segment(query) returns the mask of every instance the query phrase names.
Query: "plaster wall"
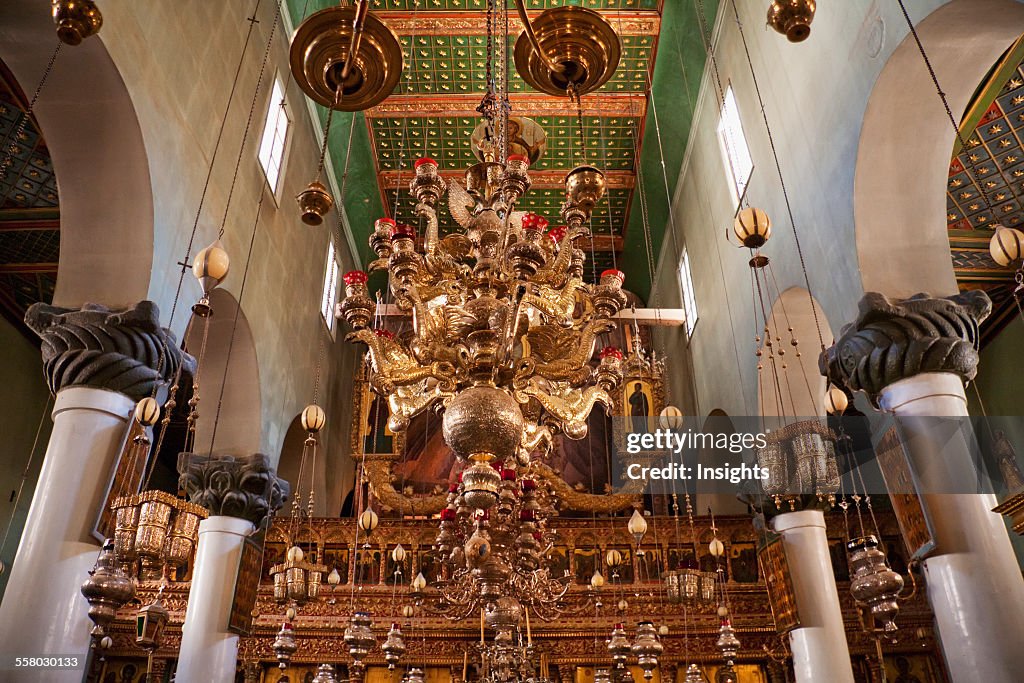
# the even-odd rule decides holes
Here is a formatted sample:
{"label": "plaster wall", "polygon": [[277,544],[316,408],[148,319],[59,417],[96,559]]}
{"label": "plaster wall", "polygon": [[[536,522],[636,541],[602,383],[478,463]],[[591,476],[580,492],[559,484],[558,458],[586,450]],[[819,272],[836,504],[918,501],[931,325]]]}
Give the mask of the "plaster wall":
{"label": "plaster wall", "polygon": [[[0,544],[7,537],[0,551],[0,559],[8,569],[0,574],[0,598],[6,586],[10,568],[17,550],[51,428],[49,394],[45,383],[39,350],[4,318],[0,317],[0,347],[3,351],[3,361],[0,365],[0,413],[3,417],[0,433],[4,437],[0,441]],[[27,471],[25,486],[15,507],[17,492],[29,461],[37,429],[40,429],[38,445]]]}
{"label": "plaster wall", "polygon": [[[290,420],[312,399],[318,357],[323,356],[322,377],[336,372],[345,346],[328,332],[319,310],[329,232],[339,221],[333,211],[319,229],[302,225],[293,198],[314,177],[320,134],[310,122],[302,93],[292,79],[287,64],[289,35],[279,17],[250,122],[249,113],[274,19],[276,3],[236,2],[110,0],[104,4],[104,26],[100,36],[121,73],[136,109],[149,160],[154,206],[154,252],[149,294],[169,316],[181,271],[175,264],[185,255],[211,163],[213,167],[191,255],[212,241],[223,223],[223,243],[232,259],[232,271],[222,285],[239,303],[249,326],[259,370],[260,451],[278,458]],[[256,157],[275,77],[286,87],[286,110],[292,122],[278,189],[272,193]],[[173,326],[180,336],[200,288],[187,272]],[[217,152],[214,151],[254,6],[258,21],[251,35]],[[342,429],[345,400],[321,391],[320,402],[328,412],[328,431]],[[342,231],[337,244],[343,271],[353,263]],[[231,194],[232,180],[247,123],[250,127]],[[264,197],[255,238],[253,234],[261,193]],[[253,378],[228,378],[228,382],[253,382]],[[341,458],[343,454],[328,448],[328,456]]]}
{"label": "plaster wall", "polygon": [[[944,138],[916,137],[915,119],[907,111],[870,98],[893,52],[917,47],[903,42],[909,33],[897,3],[877,1],[820,5],[809,40],[795,45],[765,27],[762,4],[736,2],[778,154],[814,297],[837,330],[854,316],[865,287],[893,295],[908,295],[912,286],[941,295],[952,293],[952,273],[942,214],[934,227],[906,221],[863,224],[887,210],[910,212],[898,196],[925,176],[926,218],[944,205],[945,165],[933,170],[932,145],[947,162],[953,145]],[[714,70],[709,60],[702,82],[693,128],[673,200],[673,215],[660,257],[655,293],[665,306],[679,306],[678,262],[684,245],[689,254],[700,317],[688,344],[682,330],[662,331],[659,337],[665,352],[687,362],[672,363],[672,386],[692,386],[694,410],[702,416],[717,408],[731,415],[752,415],[758,410],[754,310],[747,252],[725,241],[738,204],[730,187],[717,130],[720,108]],[[773,219],[773,237],[763,252],[771,258],[778,291],[805,286],[790,221],[731,1],[721,3],[715,27],[716,59],[723,88],[733,86],[754,165],[747,195],[748,204],[764,208]],[[939,78],[949,90],[966,88],[964,68],[956,68],[956,47],[948,36],[937,42],[929,39],[927,26],[945,25],[949,17],[933,11],[947,4],[938,0],[907,0],[908,9],[926,44],[942,55],[936,61]],[[863,134],[876,144],[881,119],[899,152],[884,159],[890,167],[897,159],[905,180],[889,176],[890,193],[871,198],[872,157],[861,136],[870,100],[875,124]],[[946,115],[922,64],[919,74],[907,67],[906,78],[931,92],[905,104]],[[989,45],[994,57],[987,65],[975,55],[977,73],[971,91],[1011,39],[1004,45]],[[880,260],[887,239],[903,250],[897,259]],[[1014,11],[1021,5],[1008,0],[977,0]],[[928,246],[923,253],[908,247],[915,234]],[[805,339],[807,353],[816,353],[817,339]],[[973,50],[984,36],[972,36],[967,44]],[[947,8],[958,11],[965,0],[957,0]],[[960,21],[960,32],[970,32],[970,24]],[[919,147],[929,153],[916,155],[907,151]]]}

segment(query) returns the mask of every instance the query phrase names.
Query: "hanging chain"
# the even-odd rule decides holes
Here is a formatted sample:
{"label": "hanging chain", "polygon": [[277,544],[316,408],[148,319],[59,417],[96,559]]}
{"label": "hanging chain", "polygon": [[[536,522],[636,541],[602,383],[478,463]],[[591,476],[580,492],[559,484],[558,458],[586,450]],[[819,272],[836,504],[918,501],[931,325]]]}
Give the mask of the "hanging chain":
{"label": "hanging chain", "polygon": [[[32,118],[35,106],[42,90],[48,79],[63,45],[63,41],[58,41],[57,46],[49,59],[42,76],[25,110],[21,113],[18,124],[11,136],[5,138],[4,143],[5,154],[0,165],[0,180],[6,178],[8,170],[13,165],[14,155],[18,148],[18,144],[23,138],[29,122]],[[11,185],[0,200],[0,204],[7,199],[10,193],[14,188],[13,178]]]}
{"label": "hanging chain", "polygon": [[[181,270],[167,325],[168,329],[173,329],[173,323],[186,272],[191,267],[189,263],[195,239],[202,210],[212,177],[214,165],[218,154],[225,129],[228,116],[239,82],[240,73],[245,61],[245,56],[257,22],[250,19],[248,28],[234,76],[211,156],[207,174],[200,197],[184,257],[181,262]],[[255,0],[252,18],[256,17],[262,0]]]}
{"label": "hanging chain", "polygon": [[[961,150],[966,152],[970,147],[964,138],[949,104],[947,96],[942,88],[930,59],[926,52],[922,42],[912,21],[903,0],[898,0],[903,15],[925,65],[959,143]],[[994,215],[991,205],[978,179],[978,174],[976,165],[972,155],[968,153],[967,158],[971,171],[964,165],[964,170],[968,177],[977,187],[987,210]]]}
{"label": "hanging chain", "polygon": [[275,12],[269,33],[257,80],[244,129],[243,134],[226,201],[222,219],[218,234],[218,239],[222,239],[225,232],[230,207],[246,145],[254,116],[261,86],[269,59],[274,37],[281,14],[281,3],[275,3]]}
{"label": "hanging chain", "polygon": [[762,96],[737,5],[736,0],[732,0],[733,11],[757,98],[764,123],[783,197],[794,236],[794,242],[799,260],[818,337],[821,350],[825,350],[824,336],[813,294],[805,259],[796,223],[781,167],[780,161],[773,134],[769,124],[764,101]]}

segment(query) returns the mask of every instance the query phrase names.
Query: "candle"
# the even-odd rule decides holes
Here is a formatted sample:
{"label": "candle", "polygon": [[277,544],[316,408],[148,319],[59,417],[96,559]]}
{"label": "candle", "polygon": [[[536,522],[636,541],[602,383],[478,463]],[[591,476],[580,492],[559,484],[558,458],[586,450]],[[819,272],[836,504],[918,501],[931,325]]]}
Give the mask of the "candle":
{"label": "candle", "polygon": [[485,609],[481,608],[480,615],[480,640],[482,646],[485,641],[485,623],[484,610]]}
{"label": "candle", "polygon": [[529,609],[524,607],[525,613],[525,618],[527,637],[527,645],[532,647],[532,639],[530,623]]}
{"label": "candle", "polygon": [[465,651],[464,654],[463,666],[462,675],[462,679],[463,683],[467,682],[468,664],[468,651]]}

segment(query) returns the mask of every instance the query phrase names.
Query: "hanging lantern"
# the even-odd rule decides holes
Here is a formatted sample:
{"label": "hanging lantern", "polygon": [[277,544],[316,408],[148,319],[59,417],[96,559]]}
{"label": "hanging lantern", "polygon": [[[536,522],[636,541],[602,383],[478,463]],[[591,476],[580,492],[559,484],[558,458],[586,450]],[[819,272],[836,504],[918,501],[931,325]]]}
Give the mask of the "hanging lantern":
{"label": "hanging lantern", "polygon": [[291,660],[292,655],[297,651],[297,645],[294,636],[294,632],[290,623],[284,621],[272,645],[272,649],[282,671],[286,669]]}
{"label": "hanging lantern", "polygon": [[415,613],[415,608],[411,605],[405,605],[402,609],[402,613],[404,617],[408,618],[412,618]]}
{"label": "hanging lantern", "polygon": [[335,670],[332,665],[324,663],[319,666],[318,668],[316,677],[312,681],[312,683],[337,683],[337,679],[335,674]]}
{"label": "hanging lantern", "polygon": [[600,571],[595,571],[590,580],[590,584],[592,588],[596,590],[601,588],[605,585],[606,581]]}
{"label": "hanging lantern", "polygon": [[642,513],[635,508],[628,522],[627,527],[629,532],[635,539],[637,546],[639,546],[648,528],[648,524]]}
{"label": "hanging lantern", "polygon": [[894,620],[899,610],[898,596],[904,585],[903,578],[889,567],[885,555],[878,547],[879,543],[875,536],[867,536],[851,540],[847,545],[851,577],[850,590],[853,597],[859,603],[868,605],[872,615],[882,623],[885,632],[890,633],[898,630]]}
{"label": "hanging lantern", "polygon": [[662,429],[671,430],[679,430],[683,425],[684,421],[682,412],[677,406],[669,405],[661,410],[659,416],[659,425]]}
{"label": "hanging lantern", "polygon": [[721,616],[719,635],[716,646],[722,654],[723,658],[727,661],[732,661],[736,657],[741,644],[735,634],[735,630],[731,623],[731,620],[726,609],[725,614]]}
{"label": "hanging lantern", "polygon": [[807,420],[796,423],[787,427],[790,444],[796,465],[796,480],[794,484],[795,491],[803,493],[813,493],[822,498],[826,496],[832,497],[839,490],[840,480],[835,450],[835,434],[818,420]]}
{"label": "hanging lantern", "polygon": [[811,30],[810,26],[813,20],[816,9],[816,0],[773,0],[769,7],[767,15],[767,23],[779,33],[785,35],[790,42],[796,43],[804,41],[809,37]]}
{"label": "hanging lantern", "polygon": [[609,669],[603,667],[595,669],[594,683],[612,683],[612,678]]}
{"label": "hanging lantern", "polygon": [[425,675],[423,670],[417,667],[413,667],[407,674],[404,679],[406,683],[425,683]]}
{"label": "hanging lantern", "polygon": [[117,610],[132,599],[135,593],[135,583],[121,570],[114,552],[114,542],[108,538],[104,544],[94,567],[89,573],[89,578],[82,584],[81,591],[89,604],[88,616],[95,623],[91,633],[95,639],[99,639],[105,636],[105,629],[115,618]]}
{"label": "hanging lantern", "polygon": [[627,660],[632,651],[631,646],[622,623],[617,623],[614,627],[611,633],[611,637],[607,642],[607,648],[613,662],[618,670],[625,668]]}
{"label": "hanging lantern", "polygon": [[334,201],[327,188],[320,181],[313,181],[301,192],[296,197],[296,201],[299,207],[302,222],[310,226],[318,226],[322,224],[325,216],[333,208]]}
{"label": "hanging lantern", "polygon": [[162,603],[160,597],[162,587],[155,601],[139,609],[136,618],[136,645],[147,652],[151,653],[157,649],[161,643],[164,630],[169,618],[169,613]]}
{"label": "hanging lantern", "polygon": [[328,584],[333,588],[339,585],[341,581],[341,577],[340,573],[335,566],[328,575],[327,580]]}
{"label": "hanging lantern", "polygon": [[734,221],[733,231],[736,236],[745,248],[756,249],[764,245],[771,236],[771,222],[766,212],[758,208],[749,207],[740,211]]}
{"label": "hanging lantern", "polygon": [[140,510],[138,495],[116,497],[110,506],[115,518],[115,529],[113,542],[115,555],[119,564],[124,572],[130,577],[134,577],[137,573],[137,561],[138,557],[135,546]]}
{"label": "hanging lantern", "polygon": [[989,248],[992,259],[1002,267],[1008,267],[1024,258],[1024,232],[997,224],[993,226],[994,232],[990,239]]}
{"label": "hanging lantern", "polygon": [[315,404],[310,404],[302,411],[301,418],[301,423],[304,430],[311,434],[316,434],[325,426],[326,418],[325,413],[322,408]]}
{"label": "hanging lantern", "polygon": [[183,499],[175,499],[172,521],[163,552],[163,561],[168,572],[172,573],[185,564],[191,558],[198,541],[198,528],[201,521],[207,518],[209,513],[207,509],[199,505]]}
{"label": "hanging lantern", "polygon": [[709,551],[712,556],[716,558],[720,558],[724,555],[725,549],[723,542],[716,537],[715,536],[709,544]]}
{"label": "hanging lantern", "polygon": [[372,631],[370,615],[365,612],[357,612],[352,615],[349,626],[345,629],[343,638],[349,653],[357,667],[361,667],[363,661],[376,642]]}
{"label": "hanging lantern", "polygon": [[199,301],[191,308],[198,317],[208,317],[213,314],[209,299],[211,293],[226,277],[229,271],[230,260],[219,239],[198,253],[193,262],[193,274],[202,287],[203,294]]}
{"label": "hanging lantern", "polygon": [[52,0],[51,5],[53,19],[57,26],[58,38],[62,43],[73,46],[77,46],[86,38],[98,33],[103,23],[102,16],[93,0]]}
{"label": "hanging lantern", "polygon": [[643,671],[644,680],[652,680],[654,669],[658,667],[660,655],[663,653],[664,647],[658,638],[653,622],[643,621],[638,624],[636,635],[632,647],[632,652],[637,658],[637,662]]}
{"label": "hanging lantern", "polygon": [[623,559],[621,552],[615,549],[609,549],[606,553],[605,558],[607,566],[614,569],[622,565]]}
{"label": "hanging lantern", "polygon": [[414,591],[422,592],[427,586],[427,581],[425,577],[421,571],[416,576],[411,583],[411,586]]}
{"label": "hanging lantern", "polygon": [[767,476],[761,480],[761,486],[765,494],[773,498],[777,506],[781,503],[782,496],[789,492],[789,469],[788,460],[781,441],[776,437],[777,431],[767,435],[765,446],[756,449],[756,454],[759,466],[767,472]]}
{"label": "hanging lantern", "polygon": [[273,592],[275,600],[280,603],[288,601],[301,605],[310,600],[314,600],[319,597],[322,577],[328,571],[326,566],[305,560],[305,554],[299,546],[293,545],[286,553],[286,562],[271,566],[269,572],[273,580]]}
{"label": "hanging lantern", "polygon": [[604,173],[595,167],[584,165],[572,169],[565,178],[565,184],[567,203],[583,213],[582,221],[574,221],[566,220],[570,228],[579,227],[580,223],[588,221],[595,206],[604,197],[607,183]]}
{"label": "hanging lantern", "polygon": [[699,666],[692,662],[687,668],[684,683],[705,683],[705,677]]}
{"label": "hanging lantern", "polygon": [[406,647],[398,624],[393,622],[391,628],[388,633],[385,642],[380,646],[389,670],[393,670],[400,661],[406,651]]}
{"label": "hanging lantern", "polygon": [[360,530],[364,532],[365,536],[368,538],[379,525],[379,517],[371,508],[367,508],[359,517],[357,523]]}
{"label": "hanging lantern", "polygon": [[135,549],[141,561],[140,579],[145,580],[156,580],[162,575],[164,549],[171,527],[171,518],[176,506],[177,498],[169,493],[157,490],[148,490],[139,494],[139,518],[135,542]]}
{"label": "hanging lantern", "polygon": [[840,388],[834,385],[830,384],[825,397],[825,403],[826,411],[831,415],[842,415],[848,407],[849,400],[845,392]]}
{"label": "hanging lantern", "polygon": [[160,407],[158,402],[152,397],[146,397],[137,402],[134,412],[135,418],[139,424],[145,427],[153,427],[159,419],[160,415]]}

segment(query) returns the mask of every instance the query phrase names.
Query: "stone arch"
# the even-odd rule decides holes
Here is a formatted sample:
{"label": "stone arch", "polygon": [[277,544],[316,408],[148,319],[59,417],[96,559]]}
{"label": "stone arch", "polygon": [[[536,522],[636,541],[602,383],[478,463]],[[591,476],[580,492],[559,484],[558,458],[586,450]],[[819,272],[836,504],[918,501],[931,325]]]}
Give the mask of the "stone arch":
{"label": "stone arch", "polygon": [[[760,414],[765,416],[812,417],[825,415],[824,396],[827,383],[818,367],[819,342],[817,325],[819,325],[825,346],[831,346],[833,339],[833,333],[827,318],[819,303],[810,297],[806,289],[793,286],[783,292],[774,302],[769,314],[768,325],[774,338],[781,337],[781,343],[776,343],[776,348],[785,349],[785,355],[775,359],[781,392],[776,388],[771,368],[772,362],[764,345],[760,360],[764,366],[758,392]],[[800,344],[795,348],[791,343],[789,327],[793,328],[792,336]]]}
{"label": "stone arch", "polygon": [[205,324],[209,326],[206,331],[206,344],[198,374],[200,400],[194,452],[203,454],[211,452],[244,455],[258,452],[261,442],[261,398],[257,354],[251,330],[245,314],[232,294],[222,289],[215,289],[209,298],[214,314],[206,321],[196,316],[192,317],[185,336],[185,346],[189,353],[199,358]]}
{"label": "stone arch", "polygon": [[301,424],[301,415],[297,415],[290,423],[285,435],[277,467],[278,476],[290,483],[293,495],[300,495],[299,504],[305,506],[308,501],[311,479],[313,483],[314,505],[313,512],[314,516],[328,516],[328,509],[337,509],[337,504],[328,507],[326,497],[326,450],[322,434],[318,436],[317,455],[314,465],[312,451],[308,451],[306,464],[302,463],[305,442],[307,435]]}
{"label": "stone arch", "polygon": [[[908,35],[890,56],[871,93],[863,121],[855,176],[854,203],[857,250],[864,289],[902,298],[924,290],[939,297],[957,293],[946,230],[945,186],[955,135],[912,36]],[[927,16],[915,26],[955,115],[965,110],[979,85],[994,64],[1020,34],[1024,21],[1024,4],[1016,0],[951,0]],[[913,134],[908,134],[907,121],[913,121]]]}
{"label": "stone arch", "polygon": [[[701,491],[699,484],[694,502],[696,515],[706,515],[709,508],[717,515],[744,514],[748,511],[746,505],[737,499],[735,493],[730,493],[719,491]],[[736,428],[732,420],[725,411],[717,408],[709,413],[702,426],[702,433],[723,434],[735,434]],[[698,454],[698,460],[702,465],[711,467],[724,466],[727,462],[738,465],[741,456],[737,456],[716,448],[702,448]]]}
{"label": "stone arch", "polygon": [[[45,137],[57,177],[66,181],[59,184],[61,241],[57,282],[53,304],[75,308],[88,301],[116,307],[147,299],[153,258],[153,198],[146,149],[134,105],[120,73],[103,44],[102,33],[87,39],[79,46],[63,48],[33,111]],[[48,10],[29,0],[12,0],[0,4],[0,57],[27,91],[38,84],[58,39]]]}

